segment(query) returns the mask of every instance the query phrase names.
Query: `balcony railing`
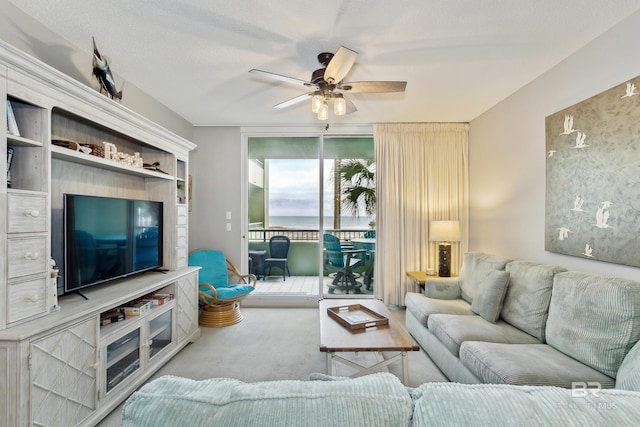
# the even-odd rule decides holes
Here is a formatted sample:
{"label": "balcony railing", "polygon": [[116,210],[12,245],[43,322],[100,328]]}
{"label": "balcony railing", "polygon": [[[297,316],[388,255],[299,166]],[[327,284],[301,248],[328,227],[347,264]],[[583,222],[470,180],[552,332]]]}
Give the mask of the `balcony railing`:
{"label": "balcony railing", "polygon": [[[249,241],[261,241],[265,242],[275,235],[284,235],[290,238],[291,241],[319,241],[321,232],[317,229],[280,228],[271,228],[267,229],[261,228],[249,228]],[[342,241],[348,241],[359,238],[363,238],[365,233],[371,230],[363,228],[364,229],[325,229],[321,233],[328,233],[336,236]]]}

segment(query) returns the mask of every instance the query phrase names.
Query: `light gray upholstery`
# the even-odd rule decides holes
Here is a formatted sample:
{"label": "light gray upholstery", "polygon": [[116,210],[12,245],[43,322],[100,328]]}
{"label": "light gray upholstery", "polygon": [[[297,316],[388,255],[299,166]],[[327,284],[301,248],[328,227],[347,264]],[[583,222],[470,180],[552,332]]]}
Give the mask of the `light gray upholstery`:
{"label": "light gray upholstery", "polygon": [[571,388],[573,382],[599,382],[602,388],[613,388],[615,381],[611,378],[569,357],[548,345],[542,344],[507,344],[466,341],[460,347],[460,358],[463,364],[477,377],[484,383],[526,385],[550,385],[560,387]]}
{"label": "light gray upholstery", "polygon": [[443,344],[453,354],[458,356],[461,344],[466,341],[481,341],[505,343],[529,343],[527,344],[540,343],[537,339],[502,321],[495,323],[490,323],[478,316],[466,316],[442,314],[435,314],[429,317],[428,324],[428,328]]}
{"label": "light gray upholstery", "polygon": [[640,392],[640,341],[634,345],[634,346],[625,358],[618,371],[616,377],[616,388],[621,389],[636,391]]}
{"label": "light gray upholstery", "polygon": [[[640,282],[566,271],[561,267],[525,261],[512,261],[502,257],[476,252],[466,253],[460,279],[436,280],[429,288],[429,295],[434,297],[439,295],[446,299],[430,298],[418,293],[408,293],[405,299],[407,329],[446,376],[453,381],[470,383],[481,382],[524,384],[550,384],[570,388],[572,382],[599,382],[601,386],[635,390],[640,389],[640,344],[630,351],[640,337]],[[487,302],[482,299],[497,288],[483,286],[507,275],[509,280],[499,318],[493,323],[494,317],[481,309]],[[490,302],[499,301],[500,292],[493,292]],[[460,286],[460,299],[449,299],[456,294]]]}
{"label": "light gray upholstery", "polygon": [[484,277],[492,270],[504,270],[507,263],[512,260],[500,256],[475,252],[469,252],[464,255],[463,265],[460,274],[460,280],[461,298],[471,304],[477,291],[478,285],[478,281]]}
{"label": "light gray upholstery", "polygon": [[424,294],[426,297],[446,300],[459,299],[461,292],[458,278],[427,278],[425,281]]}
{"label": "light gray upholstery", "polygon": [[478,427],[512,427],[516,426],[575,427],[587,426],[592,427],[626,427],[637,426],[640,419],[640,394],[622,390],[602,390],[596,394],[587,393],[583,396],[576,397],[571,391],[564,388],[482,384],[474,385],[451,383],[425,383],[411,392],[414,407],[411,426],[430,427],[471,426]]}
{"label": "light gray upholstery", "polygon": [[418,293],[407,293],[405,296],[405,303],[407,312],[411,312],[419,321],[422,325],[427,326],[428,317],[432,314],[447,314],[470,315],[474,315],[470,308],[470,304],[460,299],[454,300],[443,300],[426,297]]}
{"label": "light gray upholstery", "polygon": [[488,322],[495,323],[499,317],[503,304],[504,299],[509,283],[509,273],[505,271],[494,270],[490,272],[478,282],[478,291],[474,298],[470,309],[475,313],[479,315]]}
{"label": "light gray upholstery", "polygon": [[500,316],[503,320],[535,337],[545,343],[545,330],[554,277],[557,274],[567,270],[560,267],[524,261],[513,261],[506,265],[506,270],[511,275]]}
{"label": "light gray upholstery", "polygon": [[565,272],[555,276],[547,324],[546,341],[556,349],[611,377],[615,376],[625,356],[640,337],[640,283],[619,279],[614,279],[574,272]]}

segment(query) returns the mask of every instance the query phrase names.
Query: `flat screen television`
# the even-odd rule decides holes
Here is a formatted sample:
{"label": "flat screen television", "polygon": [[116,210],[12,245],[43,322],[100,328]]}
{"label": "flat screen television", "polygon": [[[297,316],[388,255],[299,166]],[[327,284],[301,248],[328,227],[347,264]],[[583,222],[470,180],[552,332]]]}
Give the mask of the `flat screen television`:
{"label": "flat screen television", "polygon": [[64,194],[64,293],[76,292],[81,289],[162,267],[163,217],[163,202],[80,195]]}

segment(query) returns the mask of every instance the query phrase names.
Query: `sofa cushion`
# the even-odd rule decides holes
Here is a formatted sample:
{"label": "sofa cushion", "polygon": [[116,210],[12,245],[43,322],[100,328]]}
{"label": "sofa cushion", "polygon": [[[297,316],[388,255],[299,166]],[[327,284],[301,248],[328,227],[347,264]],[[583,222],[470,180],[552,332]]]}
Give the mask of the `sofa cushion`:
{"label": "sofa cushion", "polygon": [[507,264],[506,269],[510,275],[510,280],[500,316],[503,320],[535,337],[545,343],[545,329],[551,297],[554,275],[567,270],[564,268],[524,261],[514,261]]}
{"label": "sofa cushion", "polygon": [[491,323],[495,323],[499,317],[509,282],[509,273],[505,271],[494,270],[489,272],[488,274],[479,280],[478,285],[477,292],[473,300],[471,307],[472,311]]}
{"label": "sofa cushion", "polygon": [[640,392],[640,341],[634,345],[634,346],[624,359],[616,375],[616,388],[621,389],[636,391]]}
{"label": "sofa cushion", "polygon": [[546,387],[476,384],[472,385],[453,383],[425,383],[411,392],[414,405],[412,426],[484,426],[497,427],[530,426],[564,427],[569,426],[635,426],[638,422],[638,407],[640,407],[640,394],[622,390],[602,390],[596,395],[589,393],[576,397],[571,390],[554,387]]}
{"label": "sofa cushion", "polygon": [[546,330],[546,342],[560,351],[611,377],[615,377],[624,358],[640,337],[640,283],[627,280],[609,278],[574,272],[566,272],[555,275]]}
{"label": "sofa cushion", "polygon": [[464,255],[463,265],[460,274],[460,282],[461,298],[468,302],[472,303],[474,297],[477,291],[478,281],[487,275],[491,270],[504,270],[506,265],[510,260],[500,256],[475,252],[469,252]]}
{"label": "sofa cushion", "polygon": [[387,425],[392,426],[408,426],[412,411],[412,403],[409,393],[396,376],[388,373],[378,373],[344,381],[296,381],[290,380],[247,383],[237,380],[219,378],[199,381],[169,376],[159,378],[145,385],[125,402],[122,414],[122,427],[162,426],[247,426],[251,425],[276,426],[321,426],[334,425],[357,426]]}
{"label": "sofa cushion", "polygon": [[433,277],[425,279],[424,290],[424,294],[426,297],[438,299],[460,299],[460,286],[458,278]]}
{"label": "sofa cushion", "polygon": [[460,359],[467,368],[484,383],[524,385],[550,385],[567,388],[571,388],[573,382],[579,381],[586,382],[599,382],[602,388],[613,388],[614,380],[598,371],[585,365],[545,344],[506,344],[470,341],[462,344],[460,350]]}
{"label": "sofa cushion", "polygon": [[443,314],[434,314],[429,317],[428,322],[429,331],[435,335],[452,354],[458,356],[461,344],[466,341],[481,341],[505,343],[540,343],[537,339],[500,320],[495,323],[488,322],[479,316],[466,316]]}
{"label": "sofa cushion", "polygon": [[460,299],[454,300],[443,300],[430,298],[418,293],[406,293],[405,300],[406,310],[412,313],[421,324],[426,327],[429,316],[433,314],[447,314],[470,315],[474,314],[471,310],[469,303]]}

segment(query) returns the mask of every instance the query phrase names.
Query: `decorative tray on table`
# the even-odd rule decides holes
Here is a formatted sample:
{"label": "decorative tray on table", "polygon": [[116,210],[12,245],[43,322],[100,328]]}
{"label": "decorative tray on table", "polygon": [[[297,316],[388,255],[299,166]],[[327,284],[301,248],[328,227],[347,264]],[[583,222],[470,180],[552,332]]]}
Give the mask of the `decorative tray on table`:
{"label": "decorative tray on table", "polygon": [[328,315],[346,328],[352,331],[389,324],[389,319],[360,304],[354,304],[352,305],[331,307],[327,309]]}

